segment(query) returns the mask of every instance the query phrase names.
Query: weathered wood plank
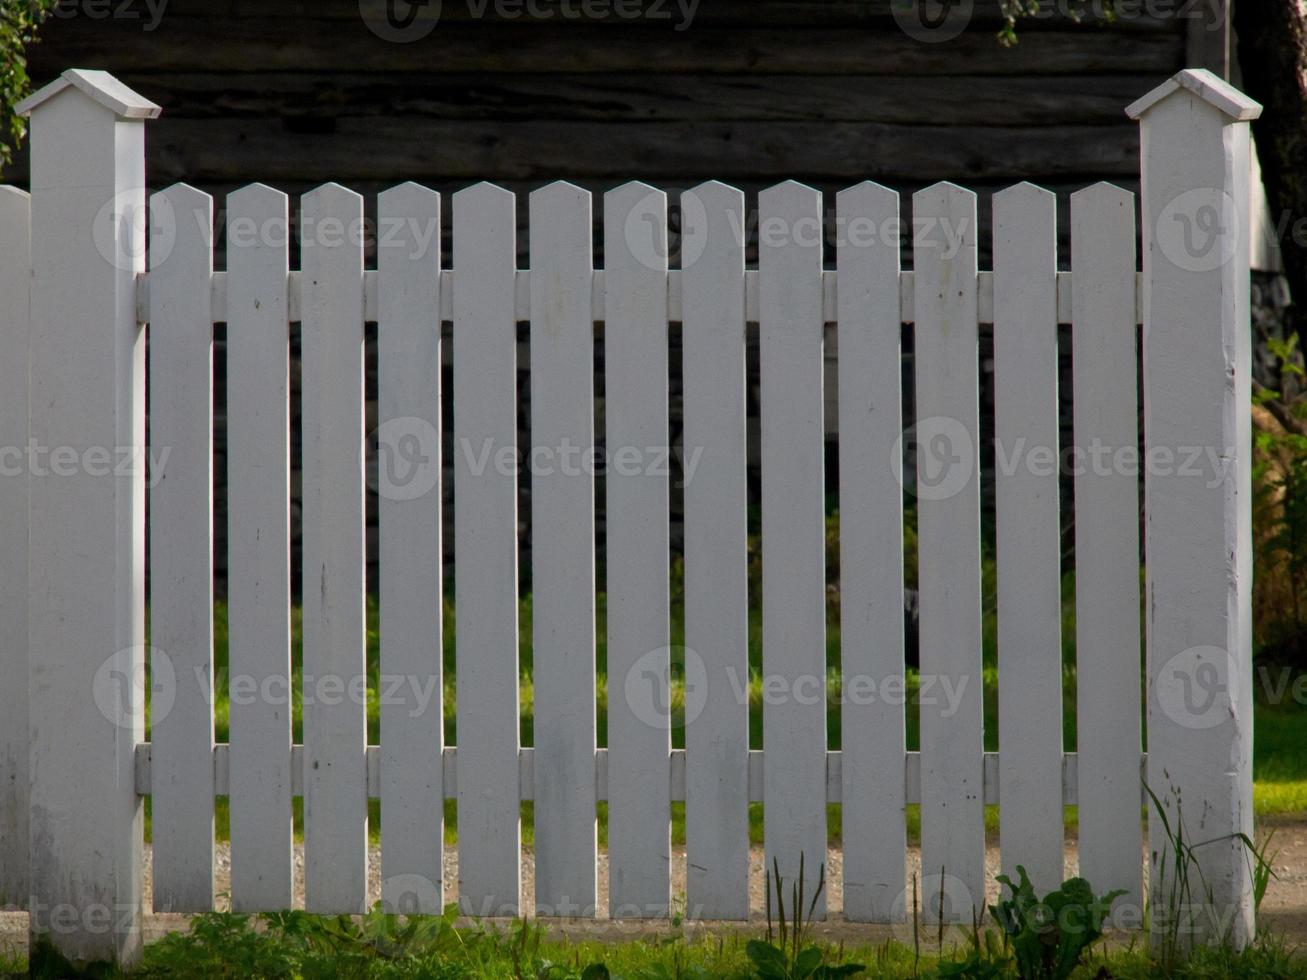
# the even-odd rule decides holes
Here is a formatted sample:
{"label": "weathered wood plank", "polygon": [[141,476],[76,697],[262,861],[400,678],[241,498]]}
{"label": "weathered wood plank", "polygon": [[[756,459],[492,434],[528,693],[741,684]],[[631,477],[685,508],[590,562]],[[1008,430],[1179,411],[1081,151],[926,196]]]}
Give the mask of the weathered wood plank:
{"label": "weathered wood plank", "polygon": [[1055,889],[1063,880],[1061,586],[1061,531],[1059,511],[1059,458],[1056,203],[1053,193],[1024,182],[994,196],[994,385],[999,694],[1001,781],[1000,847],[1003,871],[1015,876],[1017,864],[1025,867],[1039,894]]}
{"label": "weathered wood plank", "polygon": [[942,904],[945,920],[970,923],[984,903],[984,836],[982,782],[983,741],[978,427],[978,349],[976,283],[976,195],[952,184],[940,184],[914,194],[914,219],[929,222],[914,247],[916,427],[915,432],[920,608],[920,670],[939,693],[920,707],[923,884],[922,913],[927,921],[938,920]]}
{"label": "weathered wood plank", "polygon": [[[444,76],[410,72],[369,73],[306,71],[295,72],[171,73],[160,96],[168,118],[293,117],[297,119],[390,116],[475,120],[529,120],[542,118],[631,122],[731,120],[828,120],[914,124],[928,117],[935,125],[1107,125],[1131,130],[1120,109],[1156,79],[1145,74],[1071,76],[1032,86],[1030,77],[941,75],[924,88],[919,78],[894,76],[802,75],[770,77],[744,72],[728,75],[696,73],[609,76],[579,73],[538,76],[467,74]],[[140,73],[139,83],[159,85],[157,75]]]}
{"label": "weathered wood plank", "polygon": [[800,859],[804,861],[803,893],[816,897],[815,917],[824,917],[825,894],[815,895],[819,871],[826,857],[826,828],[824,803],[826,720],[823,375],[821,201],[819,192],[791,181],[760,193],[759,210],[764,233],[759,255],[761,483],[763,658],[764,686],[780,688],[780,696],[764,700],[763,719],[766,866],[779,862],[782,893],[786,894],[799,879]]}
{"label": "weathered wood plank", "polygon": [[671,902],[670,787],[666,774],[670,750],[669,473],[652,468],[659,447],[668,446],[667,210],[665,193],[634,181],[607,193],[604,199],[604,337],[606,449],[609,459],[634,459],[634,465],[608,467],[606,474],[608,677],[609,823],[610,917],[665,917]]}
{"label": "weathered wood plank", "polygon": [[714,181],[682,194],[682,212],[696,215],[702,231],[691,252],[682,256],[684,446],[688,452],[701,452],[700,468],[684,488],[686,661],[701,670],[700,695],[686,705],[686,781],[687,909],[696,918],[744,919],[748,917],[748,702],[736,693],[748,679],[746,391],[743,222],[745,196],[737,189]]}
{"label": "weathered wood plank", "polygon": [[213,908],[214,810],[211,765],[214,739],[213,694],[213,381],[211,296],[213,203],[208,195],[181,184],[153,196],[150,310],[150,440],[158,455],[169,454],[150,491],[151,651],[156,690],[171,697],[152,701],[150,724],[154,780],[152,788],[153,904],[155,911],[202,912]]}
{"label": "weathered wood plank", "polygon": [[[247,695],[230,699],[232,906],[235,911],[274,911],[292,905],[289,500],[289,451],[288,198],[264,185],[253,185],[227,197],[227,395],[229,676],[234,690],[238,679]],[[273,234],[249,235],[250,228],[272,228]]]}
{"label": "weathered wood plank", "polygon": [[592,311],[591,201],[588,192],[559,181],[533,193],[530,198],[531,306],[530,348],[531,386],[534,741],[536,764],[540,777],[535,807],[537,915],[568,917],[594,917],[597,888],[597,815],[594,790],[594,756],[596,745],[595,626],[595,474],[585,462],[594,449],[594,337]]}
{"label": "weathered wood plank", "polygon": [[301,363],[303,582],[305,908],[311,912],[340,914],[365,910],[367,903],[366,697],[364,513],[364,373],[362,197],[338,184],[327,184],[302,198]]}
{"label": "weathered wood plank", "polygon": [[[1090,880],[1111,881],[1126,892],[1119,905],[1133,909],[1142,908],[1141,815],[1134,791],[1140,777],[1134,760],[1141,748],[1140,684],[1135,680],[1141,669],[1139,576],[1133,572],[1139,561],[1139,489],[1137,472],[1101,463],[1103,449],[1110,459],[1120,447],[1138,447],[1137,332],[1133,303],[1136,256],[1134,195],[1107,184],[1097,184],[1071,196],[1073,398],[1074,444],[1083,462],[1074,477],[1076,580],[1077,733],[1080,873]],[[1099,463],[1094,463],[1094,447],[1100,447]]]}
{"label": "weathered wood plank", "polygon": [[[208,41],[205,66],[215,71],[300,70],[307,64],[338,64],[342,46],[348,46],[350,66],[360,71],[496,72],[550,74],[558,72],[634,72],[656,63],[663,71],[860,74],[873,64],[882,75],[942,73],[941,58],[974,74],[1083,74],[1087,72],[1156,72],[1181,64],[1185,41],[1180,31],[1102,33],[1090,30],[1030,31],[1014,49],[999,45],[991,31],[967,31],[944,46],[923,43],[896,28],[852,31],[837,26],[797,30],[786,25],[751,28],[742,37],[739,27],[704,25],[689,31],[568,22],[496,24],[482,21],[444,24],[420,43],[395,44],[370,34],[360,22],[320,22],[309,32],[301,18],[168,17],[149,33],[134,27],[115,32],[112,71],[121,65],[139,72],[194,71],[196,41]],[[59,65],[105,59],[105,24],[89,17],[55,21],[43,33],[45,43],[33,49],[33,78],[56,74],[58,69],[39,60],[57,52]]]}
{"label": "weathered wood plank", "polygon": [[391,237],[377,252],[378,360],[378,511],[381,674],[400,685],[381,706],[382,901],[393,910],[438,914],[443,910],[442,663],[441,431],[440,236],[425,233],[440,226],[440,195],[408,182],[383,192],[378,199],[379,230]]}
{"label": "weathered wood plank", "polygon": [[[28,626],[28,570],[26,558],[6,562],[0,570],[0,635],[5,637],[0,663],[0,907],[26,908],[29,897],[28,858],[29,795]],[[31,251],[30,226],[31,202],[28,193],[15,187],[0,187],[0,296],[4,296],[4,317],[0,332],[0,445],[25,447],[28,436],[28,340]],[[0,553],[26,556],[28,537],[28,474],[23,468],[0,479]]]}
{"label": "weathered wood plank", "polygon": [[[231,163],[212,146],[241,146],[241,169],[277,180],[311,180],[320,174],[377,180],[399,171],[429,181],[471,179],[487,175],[499,180],[541,179],[564,171],[578,179],[627,175],[634,160],[649,177],[685,180],[725,173],[763,180],[799,171],[815,180],[857,180],[873,169],[879,178],[918,181],[947,177],[1002,181],[1037,173],[1042,180],[1077,177],[1087,172],[1126,177],[1137,170],[1138,141],[1128,126],[1042,126],[1037,140],[1026,127],[945,127],[843,122],[652,122],[616,128],[610,122],[576,121],[563,128],[549,121],[488,121],[341,117],[327,133],[291,132],[275,121],[243,119],[161,121],[151,133],[151,168],[168,179],[177,174],[195,181],[232,180]],[[368,154],[357,153],[358,145],[369,145]]]}
{"label": "weathered wood plank", "polygon": [[902,433],[900,261],[899,243],[875,236],[861,241],[853,231],[867,221],[876,230],[899,218],[899,194],[879,185],[864,183],[840,192],[837,198],[838,217],[848,231],[836,254],[838,277],[838,359],[841,673],[842,681],[841,731],[845,916],[854,921],[887,921],[904,913],[906,829],[904,805],[905,781],[898,776],[906,748],[905,705],[888,696],[862,700],[852,696],[859,690],[891,691],[884,684],[905,683],[903,582],[903,492],[889,465]]}
{"label": "weathered wood plank", "polygon": [[519,734],[517,481],[515,467],[504,467],[502,460],[516,451],[516,328],[514,309],[515,228],[513,195],[491,184],[482,183],[457,193],[453,199],[453,310],[455,463],[456,636],[459,768],[458,791],[460,903],[469,914],[517,914],[520,908],[520,831],[518,767]]}

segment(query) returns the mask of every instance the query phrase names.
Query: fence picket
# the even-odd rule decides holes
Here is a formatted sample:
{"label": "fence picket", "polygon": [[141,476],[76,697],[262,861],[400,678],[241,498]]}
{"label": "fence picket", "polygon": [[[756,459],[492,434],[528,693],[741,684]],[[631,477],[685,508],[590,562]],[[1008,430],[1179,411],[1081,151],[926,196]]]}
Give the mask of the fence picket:
{"label": "fence picket", "polygon": [[[838,299],[838,361],[841,660],[842,688],[847,694],[870,679],[879,691],[905,677],[903,597],[903,492],[889,465],[902,437],[900,263],[897,239],[860,241],[851,231],[864,221],[877,230],[898,224],[899,194],[869,181],[838,193],[838,218],[848,233],[837,249]],[[905,915],[905,706],[890,696],[864,700],[845,696],[841,709],[841,730],[844,914],[852,921],[890,921]]]}
{"label": "fence picket", "polygon": [[744,198],[741,191],[714,180],[682,193],[682,214],[691,217],[682,234],[681,263],[683,334],[683,444],[687,452],[700,452],[699,468],[684,489],[685,632],[687,663],[701,670],[700,693],[686,704],[686,785],[687,907],[692,918],[741,919],[748,918],[748,701],[735,693],[748,679],[746,388],[745,333]]}
{"label": "fence picket", "polygon": [[537,773],[535,809],[536,858],[536,914],[591,917],[595,914],[597,876],[595,664],[594,473],[588,464],[594,445],[591,201],[588,191],[558,181],[530,195],[531,342],[532,541],[534,732]]}
{"label": "fence picket", "polygon": [[1056,199],[1053,193],[1025,182],[994,195],[994,382],[996,445],[996,539],[997,543],[1000,772],[1000,845],[1003,870],[1012,876],[1022,864],[1040,893],[1055,889],[1063,880],[1061,585],[1060,567],[1058,365],[1056,279]]}
{"label": "fence picket", "polygon": [[[978,333],[975,193],[943,182],[913,194],[915,234],[914,265],[917,497],[920,610],[920,672],[934,680],[935,698],[920,706],[923,886],[921,896],[923,918],[938,921],[942,904],[945,920],[969,923],[984,904],[983,742],[978,427]],[[957,696],[956,713],[940,695],[947,685]]]}
{"label": "fence picket", "polygon": [[364,374],[362,197],[337,184],[326,184],[302,198],[302,363],[303,583],[305,908],[311,912],[344,913],[364,910],[367,905],[367,843],[366,704],[359,692],[365,689],[364,420]]}
{"label": "fence picket", "polygon": [[[0,908],[27,908],[29,894],[28,863],[29,791],[28,633],[27,610],[28,479],[25,470],[0,478],[0,553],[17,557],[0,565],[0,636],[4,636],[4,650],[0,657]],[[31,199],[27,192],[8,186],[0,186],[0,296],[5,314],[0,340],[0,445],[21,446],[27,445],[29,284],[31,273]]]}
{"label": "fence picket", "polygon": [[213,907],[214,800],[212,770],[214,735],[213,702],[213,510],[212,505],[213,325],[209,284],[212,268],[212,197],[186,185],[177,185],[153,196],[152,209],[156,243],[171,237],[170,249],[152,255],[149,328],[150,352],[151,444],[169,455],[150,492],[151,640],[154,678],[172,678],[172,703],[157,699],[151,704],[153,867],[153,904],[155,911],[204,912]]}
{"label": "fence picket", "polygon": [[[1137,474],[1126,469],[1084,465],[1075,476],[1077,735],[1080,873],[1091,881],[1109,881],[1128,892],[1117,903],[1119,907],[1142,908],[1141,821],[1138,793],[1141,738],[1139,673],[1141,668],[1139,553],[1139,490]],[[1133,194],[1102,182],[1071,196],[1073,388],[1074,442],[1085,460],[1095,444],[1111,448],[1138,446],[1137,334],[1134,308],[1136,244]]]}
{"label": "fence picket", "polygon": [[292,903],[291,719],[290,702],[289,438],[288,201],[286,195],[258,183],[231,193],[227,203],[227,254],[228,546],[229,678],[244,685],[248,696],[230,699],[230,826],[233,910],[249,912],[289,908]]}
{"label": "fence picket", "polygon": [[763,567],[763,672],[766,684],[779,677],[785,683],[781,697],[763,703],[765,858],[769,869],[779,862],[780,886],[787,895],[804,859],[803,893],[816,896],[815,917],[824,917],[825,894],[815,895],[819,869],[825,860],[826,706],[823,374],[821,197],[819,191],[791,181],[759,193],[760,243],[759,247],[761,488]]}
{"label": "fence picket", "polygon": [[666,917],[670,904],[670,767],[669,474],[651,470],[651,456],[668,443],[668,393],[666,195],[643,183],[632,182],[605,194],[605,324],[604,337],[606,449],[609,460],[625,459],[628,452],[644,453],[638,472],[617,464],[606,468],[608,734],[609,906],[612,917]]}
{"label": "fence picket", "polygon": [[453,195],[453,294],[456,611],[458,789],[460,903],[468,913],[516,915],[520,907],[520,863],[517,554],[517,482],[515,469],[504,465],[504,458],[516,454],[515,195],[495,185],[482,183]]}
{"label": "fence picket", "polygon": [[408,183],[383,191],[378,198],[378,402],[377,465],[381,674],[400,683],[380,706],[380,744],[382,901],[392,910],[439,914],[443,908],[442,649],[441,450],[440,195],[416,184]]}

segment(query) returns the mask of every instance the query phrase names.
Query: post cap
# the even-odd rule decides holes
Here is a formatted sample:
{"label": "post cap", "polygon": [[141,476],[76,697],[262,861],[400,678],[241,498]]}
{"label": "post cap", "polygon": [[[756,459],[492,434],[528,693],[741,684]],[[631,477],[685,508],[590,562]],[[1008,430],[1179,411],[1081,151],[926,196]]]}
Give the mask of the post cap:
{"label": "post cap", "polygon": [[1234,121],[1248,121],[1258,118],[1262,111],[1262,106],[1207,69],[1183,69],[1126,108],[1126,114],[1133,119],[1138,119],[1155,105],[1182,89],[1187,90],[1227,115]]}
{"label": "post cap", "polygon": [[63,72],[60,77],[18,103],[14,111],[23,116],[28,116],[38,107],[70,87],[75,88],[91,99],[107,108],[123,119],[154,119],[162,112],[161,108],[125,85],[109,73],[101,70],[70,69]]}

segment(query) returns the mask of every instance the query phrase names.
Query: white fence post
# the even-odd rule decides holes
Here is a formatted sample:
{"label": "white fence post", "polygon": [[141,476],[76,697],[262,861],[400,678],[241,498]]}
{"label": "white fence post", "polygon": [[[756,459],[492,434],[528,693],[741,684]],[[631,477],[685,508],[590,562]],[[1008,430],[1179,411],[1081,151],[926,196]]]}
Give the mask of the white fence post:
{"label": "white fence post", "polygon": [[1206,70],[1185,70],[1155,89],[1126,110],[1141,123],[1144,320],[1148,785],[1163,807],[1171,831],[1197,847],[1187,895],[1174,865],[1175,849],[1157,812],[1150,805],[1149,830],[1151,926],[1155,941],[1161,938],[1224,940],[1241,947],[1252,937],[1251,856],[1238,836],[1252,834],[1251,487],[1249,250],[1250,121],[1261,107]]}
{"label": "white fence post", "polygon": [[[0,909],[26,907],[28,897],[28,727],[27,568],[25,559],[27,543],[27,474],[7,469],[9,474],[0,479],[0,554],[6,557],[0,565],[0,838]],[[30,265],[30,195],[16,187],[0,186],[0,447],[25,446],[27,438],[27,361]]]}
{"label": "white fence post", "polygon": [[135,278],[144,268],[144,125],[160,109],[103,72],[71,70],[16,107],[31,118],[31,200],[32,256],[29,447],[30,510],[29,593],[31,784],[30,877],[32,940],[46,939],[74,963],[133,960],[141,950],[143,807],[134,785],[134,754],[144,723],[144,333],[137,322]]}

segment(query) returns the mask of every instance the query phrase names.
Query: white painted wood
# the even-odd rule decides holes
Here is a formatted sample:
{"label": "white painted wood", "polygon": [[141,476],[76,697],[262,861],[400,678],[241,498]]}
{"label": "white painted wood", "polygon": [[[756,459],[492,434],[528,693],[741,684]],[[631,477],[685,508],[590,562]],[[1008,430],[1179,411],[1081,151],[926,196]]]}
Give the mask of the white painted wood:
{"label": "white painted wood", "polygon": [[[841,751],[828,751],[826,762],[826,802],[834,804],[842,803],[844,758]],[[686,800],[686,750],[674,749],[670,752],[668,773],[672,803]],[[910,805],[920,804],[920,754],[910,750],[901,762],[906,788],[905,802]],[[226,796],[229,788],[229,746],[225,743],[216,743],[212,762],[214,795]],[[763,803],[763,750],[751,750],[747,758],[748,802]],[[1077,806],[1077,753],[1064,753],[1061,761],[1063,806]],[[983,758],[985,805],[999,805],[999,753],[986,752]],[[519,749],[519,781],[522,802],[534,800],[534,749],[527,747]],[[138,794],[149,795],[151,781],[150,742],[137,744],[135,763],[135,786]],[[457,747],[449,746],[442,751],[443,788],[446,800],[457,800]],[[608,801],[609,771],[609,751],[605,748],[596,750],[595,767],[596,799],[601,802]],[[381,747],[367,747],[369,798],[379,799],[381,794]],[[301,771],[302,745],[293,745],[291,750],[292,770]],[[1139,778],[1143,776],[1146,757],[1141,754],[1136,768]],[[301,792],[301,779],[297,776],[292,783],[293,793]],[[1141,784],[1138,803],[1142,807],[1148,800]]]}
{"label": "white painted wood", "polygon": [[327,184],[303,196],[301,226],[303,284],[301,346],[304,694],[303,721],[305,752],[305,908],[312,913],[350,913],[367,907],[366,670],[365,662],[364,373],[362,197],[338,184]]}
{"label": "white painted wood", "polygon": [[378,390],[377,469],[381,674],[395,694],[380,705],[380,764],[382,901],[395,910],[441,913],[443,904],[442,673],[442,599],[441,484],[440,195],[416,184],[406,183],[382,192],[378,198],[378,224],[381,234],[377,252]]}
{"label": "white painted wood", "polygon": [[191,187],[178,184],[152,197],[153,252],[149,326],[150,442],[154,458],[167,460],[150,475],[150,552],[151,654],[156,682],[173,684],[172,698],[153,701],[149,718],[154,778],[152,797],[153,906],[156,911],[201,912],[213,909],[214,807],[209,765],[213,752],[213,326],[208,285],[213,265],[213,198]]}
{"label": "white painted wood", "polygon": [[609,909],[611,917],[666,917],[670,906],[670,783],[665,777],[670,755],[669,474],[656,466],[660,448],[669,446],[666,254],[666,195],[644,183],[633,182],[607,193],[604,198],[605,318],[604,337],[606,448],[609,464],[606,470],[608,735],[609,771]]}
{"label": "white painted wood", "polygon": [[682,250],[683,358],[683,443],[687,453],[700,452],[700,467],[684,487],[686,659],[702,663],[702,691],[686,707],[686,752],[687,915],[696,919],[746,919],[748,914],[748,703],[735,693],[748,679],[746,418],[745,407],[745,353],[744,196],[738,189],[710,181],[682,194],[682,213],[697,216],[700,240],[690,237]]}
{"label": "white painted wood", "polygon": [[[833,324],[837,321],[837,272],[827,269],[822,276],[823,312],[828,342],[835,332]],[[979,271],[977,281],[978,316],[981,323],[991,323],[993,318],[993,272]],[[682,318],[682,271],[672,268],[667,274],[668,320],[679,323]],[[1060,270],[1057,275],[1058,323],[1070,323],[1073,272]],[[530,270],[518,270],[515,277],[514,292],[515,315],[520,321],[529,318]],[[905,324],[914,322],[914,272],[902,271],[899,276],[901,315]],[[224,321],[226,305],[226,272],[216,271],[211,279],[214,322]],[[745,313],[747,322],[758,323],[757,270],[748,270],[745,274]],[[375,321],[377,317],[377,272],[369,270],[364,273],[365,320]],[[596,269],[592,282],[592,310],[596,322],[602,322],[604,314],[605,271]],[[452,301],[450,296],[451,270],[441,272],[441,320],[452,320]],[[300,272],[291,271],[288,284],[291,320],[297,319],[299,307]],[[137,299],[141,319],[148,318],[148,275],[138,279]],[[1136,325],[1141,321],[1142,303],[1136,283]]]}
{"label": "white painted wood", "polygon": [[[31,242],[30,437],[51,455],[30,469],[29,608],[30,857],[31,938],[48,940],[73,963],[103,959],[131,964],[141,950],[143,807],[133,785],[135,745],[144,735],[144,446],[145,336],[135,316],[135,276],[145,268],[144,123],[125,119],[79,87],[66,87],[31,103]],[[82,915],[56,922],[52,909],[110,909],[113,921]],[[126,473],[100,464],[121,452],[136,460]]]}
{"label": "white painted wood", "polygon": [[[763,700],[765,858],[768,868],[779,862],[780,885],[787,896],[798,877],[801,856],[805,864],[804,894],[814,896],[826,849],[825,796],[826,717],[823,376],[821,195],[817,190],[789,181],[759,193],[759,234],[761,493],[763,568],[763,685],[779,687],[781,696]],[[815,917],[825,917],[824,891],[813,908]]]}
{"label": "white painted wood", "polygon": [[916,417],[915,433],[920,605],[920,671],[942,692],[948,684],[957,700],[938,697],[920,705],[920,720],[923,868],[922,913],[926,922],[939,919],[941,887],[945,896],[944,918],[969,924],[984,905],[984,841],[982,779],[983,748],[978,429],[978,341],[976,287],[976,206],[974,193],[944,182],[915,193],[912,216],[918,231],[914,248]]}
{"label": "white painted wood", "polygon": [[1000,759],[1003,806],[1000,815],[1001,864],[1005,872],[1015,876],[1017,864],[1025,867],[1039,894],[1055,889],[1063,880],[1062,759],[1061,546],[1059,499],[1058,347],[1056,289],[1056,198],[1053,193],[1025,182],[997,193],[993,199],[995,449]]}
{"label": "white painted wood", "polygon": [[1133,194],[1102,182],[1071,195],[1071,256],[1074,264],[1072,345],[1074,440],[1079,463],[1074,475],[1077,650],[1078,849],[1080,873],[1091,882],[1112,881],[1112,888],[1126,890],[1117,907],[1142,908],[1141,811],[1134,797],[1140,774],[1135,760],[1141,749],[1140,673],[1141,667],[1139,575],[1139,483],[1137,469],[1111,465],[1116,448],[1137,446],[1139,432],[1136,340],[1131,283],[1135,277],[1136,243]]}
{"label": "white painted wood", "polygon": [[536,844],[535,904],[537,916],[594,917],[597,888],[597,817],[594,790],[596,736],[595,701],[595,494],[593,464],[594,435],[591,206],[590,193],[566,182],[556,182],[530,194],[531,316],[530,338],[534,736],[535,756],[541,778],[534,809]]}
{"label": "white painted wood", "polygon": [[[903,600],[903,490],[887,461],[893,457],[902,432],[900,262],[897,240],[887,241],[874,232],[899,221],[898,193],[867,181],[837,194],[837,215],[845,232],[836,253],[838,279],[838,354],[841,667],[844,698],[841,708],[842,816],[844,915],[852,921],[884,922],[903,915],[907,905],[896,901],[904,894],[906,858],[905,789],[901,762],[906,751],[905,706],[891,698],[855,698],[858,689],[886,690],[884,685],[905,680]],[[874,230],[867,238],[858,234],[859,227]]]}
{"label": "white painted wood", "polygon": [[289,501],[289,329],[287,316],[288,200],[282,193],[257,183],[231,193],[227,200],[227,283],[228,581],[231,787],[232,909],[239,912],[274,911],[292,906]]}
{"label": "white painted wood", "polygon": [[[1241,946],[1251,940],[1254,929],[1250,863],[1242,842],[1228,835],[1252,833],[1251,488],[1249,237],[1249,120],[1261,109],[1210,72],[1184,71],[1140,101],[1145,296],[1144,335],[1145,474],[1149,784],[1161,799],[1173,826],[1183,819],[1189,839],[1225,839],[1197,854],[1216,923],[1228,923],[1217,938],[1205,917],[1193,926],[1199,934]],[[1162,895],[1163,873],[1173,858],[1159,819],[1149,819],[1152,894]]]}
{"label": "white painted wood", "polygon": [[[28,863],[29,780],[28,687],[28,572],[26,559],[28,528],[28,483],[26,469],[11,455],[0,482],[0,553],[14,557],[0,566],[0,636],[4,637],[0,661],[0,908],[26,908],[29,894]],[[28,338],[30,270],[30,198],[27,192],[11,186],[0,186],[0,337],[0,446],[17,447],[26,446],[28,405]]]}
{"label": "white painted wood", "polygon": [[514,195],[495,185],[482,183],[453,195],[453,306],[455,469],[456,636],[459,767],[458,792],[460,903],[469,914],[517,914],[520,908],[520,865],[517,565],[516,392],[516,326],[514,316],[515,222]]}

